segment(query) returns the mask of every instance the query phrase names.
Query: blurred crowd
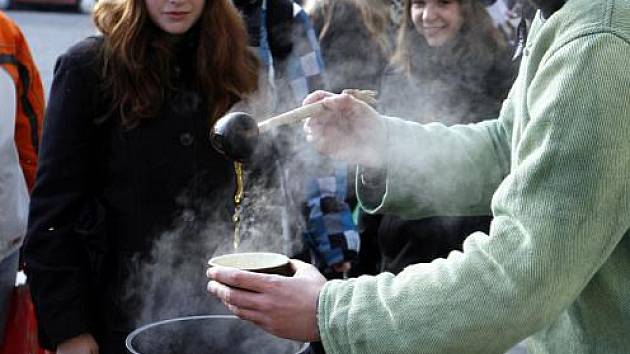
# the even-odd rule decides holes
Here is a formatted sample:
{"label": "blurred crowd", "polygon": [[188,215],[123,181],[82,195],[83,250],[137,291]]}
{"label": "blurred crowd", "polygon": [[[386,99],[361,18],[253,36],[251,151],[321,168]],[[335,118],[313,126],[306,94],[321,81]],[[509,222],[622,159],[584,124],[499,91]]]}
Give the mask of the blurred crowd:
{"label": "blurred crowd", "polygon": [[[43,87],[25,40],[12,20],[0,13],[0,206],[0,344],[18,269],[26,270],[39,325],[41,347],[61,353],[124,353],[124,337],[138,325],[166,318],[224,310],[205,294],[202,268],[210,255],[233,252],[232,245],[235,179],[233,162],[213,149],[207,135],[216,120],[232,111],[245,111],[260,120],[299,106],[308,94],[321,89],[337,93],[350,88],[376,91],[376,108],[382,113],[423,123],[468,124],[496,117],[516,75],[523,44],[534,9],[527,0],[313,0],[298,3],[288,0],[110,0],[97,3],[93,17],[100,34],[77,43],[58,59],[49,101],[44,105]],[[301,123],[278,128],[262,138],[253,158],[246,162],[241,251],[274,251],[314,263],[328,279],[400,271],[410,264],[432,261],[462,247],[463,240],[472,232],[489,230],[492,216],[439,214],[421,220],[405,220],[392,215],[366,215],[358,205],[354,191],[355,167],[322,155],[304,141]]]}

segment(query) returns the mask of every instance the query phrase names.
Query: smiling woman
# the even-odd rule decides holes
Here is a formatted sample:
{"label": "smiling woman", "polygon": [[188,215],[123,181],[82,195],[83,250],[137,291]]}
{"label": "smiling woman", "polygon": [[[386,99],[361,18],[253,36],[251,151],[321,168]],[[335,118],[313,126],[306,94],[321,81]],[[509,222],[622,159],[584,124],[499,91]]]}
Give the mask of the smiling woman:
{"label": "smiling woman", "polygon": [[424,36],[430,47],[439,47],[454,39],[462,27],[464,20],[464,12],[461,2],[453,0],[413,0],[411,3],[411,17],[417,31]]}
{"label": "smiling woman", "polygon": [[[393,63],[383,80],[379,108],[386,114],[424,123],[439,122],[448,125],[473,123],[496,116],[512,82],[514,75],[511,51],[498,28],[494,27],[493,23],[482,2],[478,0],[407,0]],[[397,273],[410,264],[429,262],[436,258],[447,257],[451,251],[461,249],[464,239],[473,232],[489,230],[491,217],[480,212],[475,215],[454,215],[439,207],[431,217],[414,220],[402,219],[392,215],[360,215],[364,239],[375,239],[378,246],[372,255],[364,251],[360,260],[362,266],[369,270]]]}
{"label": "smiling woman", "polygon": [[[405,0],[404,11],[391,66],[385,76],[381,91],[380,106],[389,114],[426,122],[438,120],[448,124],[471,122],[496,115],[515,75],[515,66],[512,60],[512,50],[499,29],[494,24],[483,3],[478,0]],[[401,84],[409,84],[407,89],[401,89]]]}

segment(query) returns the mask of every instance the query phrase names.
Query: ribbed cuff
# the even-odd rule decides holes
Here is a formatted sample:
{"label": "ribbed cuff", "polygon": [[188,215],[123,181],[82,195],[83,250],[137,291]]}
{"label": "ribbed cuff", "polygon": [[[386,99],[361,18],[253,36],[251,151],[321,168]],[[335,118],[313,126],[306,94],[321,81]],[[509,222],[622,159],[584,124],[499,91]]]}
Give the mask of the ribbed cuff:
{"label": "ribbed cuff", "polygon": [[334,313],[335,317],[334,322],[331,318],[332,314],[329,310],[334,309],[336,296],[339,291],[342,291],[342,287],[349,286],[349,281],[334,280],[327,282],[321,290],[318,303],[318,329],[320,332],[320,338],[326,354],[344,354],[349,353],[349,340],[346,327],[340,327],[335,325],[335,323],[345,323],[347,322],[338,318],[342,313]]}

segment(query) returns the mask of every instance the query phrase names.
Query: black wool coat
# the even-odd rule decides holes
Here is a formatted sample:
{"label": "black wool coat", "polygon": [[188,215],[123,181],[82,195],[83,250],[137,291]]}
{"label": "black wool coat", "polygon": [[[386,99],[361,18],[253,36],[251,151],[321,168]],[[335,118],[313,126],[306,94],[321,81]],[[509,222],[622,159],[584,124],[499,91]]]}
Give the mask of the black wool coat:
{"label": "black wool coat", "polygon": [[[191,60],[193,49],[189,43],[180,50],[173,71],[173,88],[168,91],[160,114],[130,129],[121,126],[119,116],[106,114],[110,108],[102,93],[101,61],[99,54],[103,38],[93,37],[80,42],[59,58],[56,66],[40,151],[39,169],[31,201],[29,227],[23,252],[39,324],[40,340],[45,348],[53,349],[62,341],[86,332],[94,334],[103,353],[123,353],[122,340],[125,334],[141,323],[198,309],[179,310],[166,290],[181,292],[176,297],[207,297],[203,276],[205,257],[212,254],[217,242],[230,242],[232,226],[230,219],[233,209],[232,196],[235,187],[233,163],[218,154],[210,145],[208,117],[202,96],[190,89],[193,76]],[[195,279],[178,286],[176,282],[187,275]]]}

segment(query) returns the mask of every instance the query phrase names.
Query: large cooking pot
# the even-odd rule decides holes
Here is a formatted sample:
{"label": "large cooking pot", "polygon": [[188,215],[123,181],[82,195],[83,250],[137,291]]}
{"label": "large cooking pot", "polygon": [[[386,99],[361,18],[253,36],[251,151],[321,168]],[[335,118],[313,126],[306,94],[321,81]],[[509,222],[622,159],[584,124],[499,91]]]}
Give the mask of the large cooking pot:
{"label": "large cooking pot", "polygon": [[276,337],[260,329],[251,323],[230,315],[203,315],[178,318],[152,323],[139,328],[130,333],[126,339],[125,345],[130,354],[283,354],[295,354],[305,352],[309,345]]}

